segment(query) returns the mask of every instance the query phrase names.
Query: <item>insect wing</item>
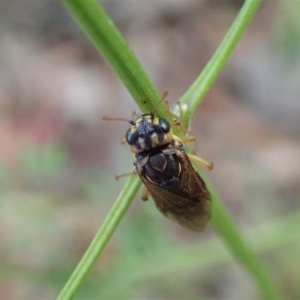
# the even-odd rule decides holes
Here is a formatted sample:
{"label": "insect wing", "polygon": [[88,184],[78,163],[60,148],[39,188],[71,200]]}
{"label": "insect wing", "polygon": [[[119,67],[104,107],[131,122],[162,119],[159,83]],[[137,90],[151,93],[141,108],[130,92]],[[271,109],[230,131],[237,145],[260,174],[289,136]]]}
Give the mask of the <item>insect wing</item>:
{"label": "insect wing", "polygon": [[194,169],[189,159],[183,150],[178,150],[177,156],[180,162],[182,170],[179,178],[171,182],[167,185],[162,186],[151,182],[144,176],[141,177],[143,181],[153,198],[158,209],[168,218],[176,221],[183,226],[193,231],[202,232],[210,217],[211,198],[209,192],[208,192],[204,182],[199,175]]}

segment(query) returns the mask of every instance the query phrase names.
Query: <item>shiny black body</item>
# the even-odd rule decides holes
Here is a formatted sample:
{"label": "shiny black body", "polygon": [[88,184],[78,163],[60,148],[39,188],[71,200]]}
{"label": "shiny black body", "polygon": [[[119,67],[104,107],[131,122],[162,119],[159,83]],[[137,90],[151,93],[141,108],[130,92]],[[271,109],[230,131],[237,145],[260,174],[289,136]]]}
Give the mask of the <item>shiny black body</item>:
{"label": "shiny black body", "polygon": [[210,215],[211,198],[204,182],[192,166],[188,157],[185,153],[182,145],[177,145],[173,141],[168,144],[149,151],[138,154],[134,163],[136,171],[152,196],[158,209],[167,217],[176,221],[183,226],[193,231],[202,231],[209,219]]}
{"label": "shiny black body", "polygon": [[137,159],[135,167],[137,171],[140,176],[146,176],[147,179],[156,184],[164,188],[177,186],[176,185],[180,176],[180,164],[175,154],[167,154],[164,152],[168,151],[175,146],[171,144],[168,144],[161,147],[159,147],[153,150],[143,152],[137,155]]}

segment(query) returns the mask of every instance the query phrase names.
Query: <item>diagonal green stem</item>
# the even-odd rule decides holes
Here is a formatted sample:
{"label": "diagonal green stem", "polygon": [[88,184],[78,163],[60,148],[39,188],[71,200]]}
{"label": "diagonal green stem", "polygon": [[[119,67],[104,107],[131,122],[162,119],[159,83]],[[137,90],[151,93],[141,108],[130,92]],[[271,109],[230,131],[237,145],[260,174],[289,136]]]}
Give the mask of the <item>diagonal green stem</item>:
{"label": "diagonal green stem", "polygon": [[101,253],[110,239],[128,208],[141,185],[141,182],[137,176],[131,176],[124,186],[117,199],[117,200],[106,217],[100,229],[97,233],[81,260],[73,272],[69,279],[60,293],[57,299],[61,300],[64,299],[72,299],[78,289],[83,282],[88,273],[95,263]]}
{"label": "diagonal green stem", "polygon": [[253,251],[248,245],[240,233],[232,219],[232,218],[225,208],[220,198],[214,189],[210,187],[213,199],[212,219],[212,223],[218,233],[223,239],[223,240],[227,246],[244,267],[246,268],[258,285],[265,300],[266,299],[276,299],[278,300],[283,299],[281,295],[267,270],[263,266]]}
{"label": "diagonal green stem", "polygon": [[[87,34],[96,47],[116,73],[128,90],[142,111],[145,112],[153,111],[156,104],[161,98],[152,82],[133,52],[101,5],[94,0],[62,0],[85,33]],[[155,111],[160,116],[165,115],[167,111],[167,106],[162,102]]]}
{"label": "diagonal green stem", "polygon": [[[160,98],[155,88],[133,53],[104,10],[95,0],[62,0],[83,29],[118,75],[143,112],[152,111]],[[193,115],[200,104],[204,96],[227,61],[235,46],[260,4],[261,0],[247,0],[226,37],[203,72],[182,98],[182,103],[188,107],[183,116],[184,125],[188,125]],[[69,299],[73,297],[112,235],[135,195],[140,185],[139,178],[130,178],[125,185],[116,203],[110,211],[95,238],[60,294],[58,299]],[[213,198],[213,216],[212,221],[216,229],[225,241],[231,250],[253,276],[258,283],[262,293],[267,299],[279,299],[279,293],[250,249],[242,238],[230,216],[222,204],[212,186],[209,183]],[[163,102],[155,111],[160,116],[166,116],[167,109]]]}
{"label": "diagonal green stem", "polygon": [[[182,119],[185,126],[188,127],[194,114],[202,102],[204,97],[224,67],[233,51],[237,43],[251,21],[261,3],[261,0],[247,0],[244,4],[237,17],[220,45],[204,69],[195,81],[181,99],[181,103],[184,107],[185,103],[187,108],[183,113]],[[212,222],[219,235],[220,235],[239,261],[244,265],[257,283],[266,299],[281,299],[280,294],[268,273],[262,265],[256,256],[247,244],[239,232],[229,213],[227,211],[217,193],[210,182],[206,179],[211,191],[213,200]]]}
{"label": "diagonal green stem", "polygon": [[187,104],[187,109],[182,119],[184,126],[188,128],[193,116],[209,90],[224,67],[238,42],[248,26],[260,5],[263,0],[247,0],[244,4],[225,37],[216,51],[201,73],[190,87],[181,98],[180,103],[183,105]]}

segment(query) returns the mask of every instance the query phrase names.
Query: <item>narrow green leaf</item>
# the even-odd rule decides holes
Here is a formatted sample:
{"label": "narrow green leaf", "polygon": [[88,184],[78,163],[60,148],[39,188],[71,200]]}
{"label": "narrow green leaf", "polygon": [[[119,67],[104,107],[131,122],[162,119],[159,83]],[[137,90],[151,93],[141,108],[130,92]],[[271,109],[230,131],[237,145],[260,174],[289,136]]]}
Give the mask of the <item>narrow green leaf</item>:
{"label": "narrow green leaf", "polygon": [[[119,76],[143,112],[152,111],[160,98],[154,86],[123,38],[101,6],[93,0],[63,0],[65,4],[83,29],[89,36],[95,45],[102,53],[105,58]],[[203,72],[182,98],[182,102],[184,110],[183,121],[185,126],[187,126],[203,98],[226,63],[234,47],[262,1],[256,0],[247,0],[225,39]],[[263,295],[268,299],[280,299],[279,293],[264,269],[241,236],[227,211],[223,206],[212,186],[209,184],[213,197],[213,224],[230,249],[257,281]],[[96,237],[59,296],[59,299],[70,299],[75,293],[98,257],[120,221],[140,185],[139,179],[135,178],[128,181],[121,193],[117,202],[110,212]],[[155,112],[161,117],[166,115],[167,107],[162,103]]]}
{"label": "narrow green leaf", "polygon": [[182,119],[184,126],[188,128],[192,118],[207,93],[226,64],[239,40],[247,28],[260,5],[262,1],[260,0],[247,0],[240,11],[222,42],[204,69],[187,91],[181,98],[180,102],[183,106],[186,105],[187,109]]}
{"label": "narrow green leaf", "polygon": [[213,200],[212,219],[212,223],[216,230],[227,246],[231,251],[234,255],[251,275],[258,285],[265,300],[266,299],[274,299],[278,300],[283,299],[278,290],[275,283],[272,279],[269,273],[263,266],[256,255],[253,250],[248,244],[242,236],[232,218],[225,208],[215,190],[211,186],[210,189],[212,193]]}
{"label": "narrow green leaf", "polygon": [[[88,36],[119,77],[143,112],[153,111],[161,96],[158,93],[152,82],[137,59],[133,52],[105,11],[97,1],[93,0],[63,0],[63,2],[77,21],[79,25]],[[166,105],[162,102],[155,111],[160,116],[165,115],[167,111]]]}
{"label": "narrow green leaf", "polygon": [[84,280],[88,273],[103,250],[120,222],[123,216],[127,210],[132,200],[136,194],[141,185],[141,182],[138,177],[133,175],[129,179],[125,184],[117,199],[117,200],[106,217],[100,229],[97,233],[84,255],[67,282],[59,295],[57,299],[60,300],[67,299],[71,299],[75,294]]}

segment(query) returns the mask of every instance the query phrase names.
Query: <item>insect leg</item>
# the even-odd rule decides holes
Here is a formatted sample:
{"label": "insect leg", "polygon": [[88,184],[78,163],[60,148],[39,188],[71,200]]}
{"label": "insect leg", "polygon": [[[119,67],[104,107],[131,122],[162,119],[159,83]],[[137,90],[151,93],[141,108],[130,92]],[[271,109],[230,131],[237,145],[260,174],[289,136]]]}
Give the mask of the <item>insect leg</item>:
{"label": "insect leg", "polygon": [[[211,162],[208,162],[205,160],[195,155],[191,154],[187,154],[190,159],[190,160],[194,161],[198,163],[202,166],[210,170],[212,170],[214,166],[215,165]],[[182,143],[183,142],[193,142],[196,140],[194,136],[189,136],[181,138],[180,138],[175,135],[173,135],[173,139],[178,142]]]}
{"label": "insect leg", "polygon": [[149,191],[147,190],[149,189],[144,188],[142,195],[142,199],[143,201],[147,201],[150,195]]}
{"label": "insect leg", "polygon": [[134,175],[136,175],[136,172],[132,172],[128,173],[124,173],[119,175],[115,175],[115,179],[118,180],[122,177]]}
{"label": "insect leg", "polygon": [[121,139],[121,143],[122,145],[127,144],[127,142],[125,136]]}
{"label": "insect leg", "polygon": [[173,134],[173,139],[182,143],[187,142],[194,142],[196,141],[196,137],[194,136],[187,136],[180,138],[177,136]]}
{"label": "insect leg", "polygon": [[205,160],[195,155],[191,154],[187,154],[191,161],[197,162],[198,163],[202,166],[210,170],[212,170],[214,166],[215,165],[211,162],[208,162]]}

